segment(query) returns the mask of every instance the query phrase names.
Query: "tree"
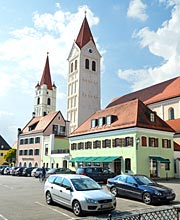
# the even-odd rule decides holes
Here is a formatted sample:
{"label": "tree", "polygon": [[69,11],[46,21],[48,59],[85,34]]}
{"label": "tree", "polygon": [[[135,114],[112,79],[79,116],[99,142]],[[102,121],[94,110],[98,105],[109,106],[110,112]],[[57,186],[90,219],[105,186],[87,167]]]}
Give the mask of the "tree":
{"label": "tree", "polygon": [[13,149],[8,150],[6,154],[5,153],[4,158],[7,162],[12,163],[13,161],[13,164],[16,160],[16,149],[12,148]]}

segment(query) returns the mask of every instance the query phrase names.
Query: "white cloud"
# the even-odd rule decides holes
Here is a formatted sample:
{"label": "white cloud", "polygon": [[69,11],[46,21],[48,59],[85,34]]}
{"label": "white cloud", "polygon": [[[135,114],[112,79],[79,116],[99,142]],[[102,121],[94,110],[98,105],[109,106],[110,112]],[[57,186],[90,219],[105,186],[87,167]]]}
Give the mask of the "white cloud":
{"label": "white cloud", "polygon": [[128,7],[127,15],[128,17],[138,19],[142,21],[146,21],[148,17],[145,10],[146,10],[146,6],[147,8],[146,4],[145,4],[140,0],[131,0],[129,4],[129,9]]}
{"label": "white cloud", "polygon": [[[49,52],[50,67],[53,81],[56,81],[56,77],[61,77],[66,78],[68,70],[67,58],[74,40],[77,37],[80,26],[85,16],[84,12],[86,9],[88,21],[90,26],[95,25],[99,22],[99,20],[86,5],[79,7],[76,13],[65,12],[61,10],[59,3],[57,6],[58,10],[53,14],[46,13],[44,14],[34,13],[33,18],[34,27],[27,27],[17,30],[11,31],[11,38],[0,44],[0,61],[2,61],[0,65],[1,70],[6,68],[6,72],[0,74],[2,80],[0,82],[0,96],[5,94],[12,88],[21,88],[21,93],[30,93],[41,76],[44,66],[47,52]],[[12,83],[14,79],[16,79],[16,83]]]}
{"label": "white cloud", "polygon": [[161,27],[156,30],[158,31],[152,31],[146,27],[137,32],[134,36],[140,39],[140,44],[142,48],[148,47],[150,53],[156,56],[163,58],[163,62],[160,65],[153,68],[145,68],[137,70],[133,70],[131,69],[123,71],[122,69],[119,69],[118,74],[119,77],[124,79],[130,82],[133,90],[135,90],[154,84],[161,82],[179,75],[180,51],[180,1],[178,0],[179,3],[175,4],[172,10],[171,18],[163,23]]}
{"label": "white cloud", "polygon": [[11,112],[0,111],[0,118],[9,117],[9,116],[13,116],[14,114]]}

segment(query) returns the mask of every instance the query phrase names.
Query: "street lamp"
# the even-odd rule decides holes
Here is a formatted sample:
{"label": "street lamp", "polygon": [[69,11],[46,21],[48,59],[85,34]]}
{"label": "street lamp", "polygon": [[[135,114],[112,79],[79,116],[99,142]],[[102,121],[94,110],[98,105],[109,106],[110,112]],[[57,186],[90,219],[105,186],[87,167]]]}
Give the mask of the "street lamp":
{"label": "street lamp", "polygon": [[140,138],[138,136],[136,139],[136,175],[138,172],[137,173],[138,170],[138,147],[140,140]]}
{"label": "street lamp", "polygon": [[138,136],[136,139],[136,150],[138,150],[138,146],[140,141],[140,138]]}

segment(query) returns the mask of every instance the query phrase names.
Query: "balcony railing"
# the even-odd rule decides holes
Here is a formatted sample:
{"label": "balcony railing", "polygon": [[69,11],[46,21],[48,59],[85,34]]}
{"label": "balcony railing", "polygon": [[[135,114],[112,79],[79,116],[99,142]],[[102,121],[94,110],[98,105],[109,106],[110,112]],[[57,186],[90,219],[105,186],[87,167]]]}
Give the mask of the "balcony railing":
{"label": "balcony railing", "polygon": [[69,153],[69,149],[55,149],[57,150],[53,150],[52,149],[51,154],[68,154]]}

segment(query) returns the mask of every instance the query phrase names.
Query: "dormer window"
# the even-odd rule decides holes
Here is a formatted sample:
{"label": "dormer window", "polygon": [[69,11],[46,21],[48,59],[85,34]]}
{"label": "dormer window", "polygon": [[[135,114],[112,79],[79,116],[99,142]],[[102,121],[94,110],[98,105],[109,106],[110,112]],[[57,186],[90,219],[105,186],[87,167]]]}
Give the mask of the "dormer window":
{"label": "dormer window", "polygon": [[95,128],[97,125],[97,120],[96,119],[92,119],[91,122],[91,128]]}
{"label": "dormer window", "polygon": [[104,117],[100,117],[98,120],[98,126],[101,127],[104,125]]}
{"label": "dormer window", "polygon": [[106,117],[106,125],[111,125],[112,121],[112,116],[110,115]]}
{"label": "dormer window", "polygon": [[155,122],[155,113],[150,113],[150,120],[151,122]]}

